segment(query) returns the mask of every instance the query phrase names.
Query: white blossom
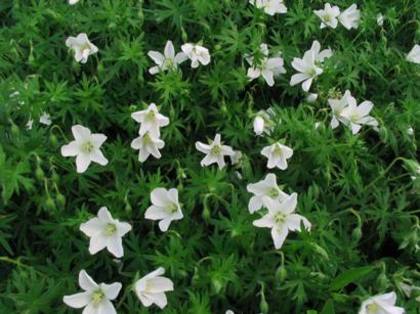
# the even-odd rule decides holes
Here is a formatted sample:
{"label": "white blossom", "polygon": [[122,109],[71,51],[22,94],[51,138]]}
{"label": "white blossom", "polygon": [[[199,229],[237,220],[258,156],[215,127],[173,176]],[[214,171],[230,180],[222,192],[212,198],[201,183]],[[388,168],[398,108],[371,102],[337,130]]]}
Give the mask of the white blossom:
{"label": "white blossom", "polygon": [[260,227],[271,228],[271,235],[276,249],[280,249],[282,246],[290,230],[291,231],[301,231],[301,221],[306,229],[310,229],[312,224],[304,217],[294,213],[297,203],[297,194],[294,193],[280,202],[279,201],[267,200],[267,204],[268,213],[261,218],[253,222],[253,226]]}
{"label": "white blossom", "polygon": [[316,101],[318,98],[318,94],[316,93],[310,93],[306,96],[306,100],[308,103],[312,103],[316,102]]}
{"label": "white blossom", "polygon": [[136,138],[131,142],[131,147],[136,150],[139,150],[139,156],[138,158],[140,162],[146,161],[150,155],[158,159],[162,158],[159,150],[165,146],[165,142],[158,137],[153,135],[149,132]]}
{"label": "white blossom", "polygon": [[73,5],[79,2],[81,0],[68,0],[69,4],[72,5]]}
{"label": "white blossom", "polygon": [[108,160],[104,156],[100,149],[100,148],[107,138],[104,134],[92,134],[89,129],[80,125],[74,125],[72,128],[72,132],[75,140],[66,145],[61,147],[61,152],[62,156],[67,157],[76,157],[76,164],[78,173],[82,173],[86,171],[92,161],[103,166],[108,165]]}
{"label": "white blossom", "polygon": [[340,22],[345,28],[349,30],[353,28],[356,29],[358,28],[360,20],[360,10],[357,9],[357,4],[352,4],[352,5],[340,14],[338,18]]}
{"label": "white blossom", "polygon": [[269,52],[267,44],[264,43],[260,45],[260,52],[263,57],[259,60],[255,60],[255,58],[251,56],[246,56],[246,60],[251,66],[248,70],[247,75],[250,81],[251,81],[262,76],[267,83],[270,87],[274,85],[274,78],[280,74],[286,73],[284,66],[284,62],[283,58],[279,55],[275,57],[268,58]]}
{"label": "white blossom", "polygon": [[287,163],[287,159],[291,158],[293,154],[293,149],[278,142],[271,145],[267,146],[262,149],[261,154],[267,158],[268,159],[267,166],[270,169],[276,167],[282,170],[283,170],[287,169],[288,165]]}
{"label": "white blossom", "polygon": [[376,19],[378,26],[383,26],[384,22],[384,16],[380,13],[379,13],[376,18]]}
{"label": "white blossom", "polygon": [[345,123],[344,119],[341,115],[344,109],[350,104],[356,105],[357,104],[356,100],[351,94],[349,90],[346,90],[343,96],[339,99],[328,99],[329,106],[331,107],[332,111],[332,119],[330,124],[332,129],[334,129],[338,127],[340,122]]}
{"label": "white blossom", "polygon": [[122,244],[122,237],[132,229],[131,225],[125,222],[121,222],[117,219],[114,219],[106,207],[101,207],[98,212],[97,216],[80,225],[80,229],[84,234],[90,238],[89,251],[92,256],[105,248],[116,257],[119,258],[123,256],[124,252]]}
{"label": "white blossom", "polygon": [[207,155],[201,160],[201,166],[208,166],[214,163],[218,164],[219,169],[222,169],[225,165],[224,156],[233,156],[235,153],[231,147],[226,145],[222,145],[220,134],[216,134],[215,138],[211,143],[207,144],[200,142],[196,142],[195,146],[197,150]]}
{"label": "white blossom", "polygon": [[110,284],[102,283],[98,284],[87,274],[85,270],[81,270],[79,274],[79,286],[85,291],[83,292],[63,297],[63,302],[70,307],[75,308],[84,308],[83,314],[115,314],[117,313],[111,301],[116,299],[122,287],[121,283],[117,282]]}
{"label": "white blossom", "polygon": [[306,51],[302,59],[298,58],[294,58],[292,62],[292,67],[301,73],[294,74],[291,78],[290,85],[294,86],[302,82],[302,89],[306,92],[308,92],[314,79],[318,76],[323,73],[323,69],[321,67],[321,63],[327,58],[332,57],[332,51],[329,49],[320,50],[321,48],[319,41],[314,41],[312,45],[310,50]]}
{"label": "white blossom", "polygon": [[27,122],[26,124],[26,128],[27,130],[31,130],[33,127],[33,121],[34,123],[33,119],[30,118]]}
{"label": "white blossom", "polygon": [[375,127],[379,126],[377,120],[369,115],[370,112],[374,106],[372,102],[368,101],[363,101],[358,107],[356,103],[350,102],[348,106],[342,110],[341,115],[340,115],[343,119],[344,123],[351,128],[353,134],[357,134],[360,130],[363,125],[369,125]]}
{"label": "white blossom", "polygon": [[234,154],[229,156],[231,160],[232,165],[236,165],[240,164],[241,160],[243,155],[241,151],[238,150],[234,150]]}
{"label": "white blossom", "polygon": [[402,314],[406,312],[403,308],[395,306],[396,301],[397,297],[395,292],[392,292],[384,294],[375,296],[369,298],[363,302],[359,311],[358,314]]}
{"label": "white blossom", "polygon": [[67,47],[75,51],[75,58],[76,62],[86,63],[88,59],[89,56],[98,52],[98,48],[92,43],[89,40],[86,34],[85,33],[81,33],[76,37],[68,37],[65,43]]}
{"label": "white blossom", "polygon": [[197,68],[201,62],[202,65],[207,65],[210,63],[211,59],[210,54],[208,49],[200,45],[191,43],[187,43],[183,45],[182,44],[181,48],[183,52],[191,61],[191,67],[193,68]]}
{"label": "white blossom", "polygon": [[420,64],[420,45],[416,44],[414,46],[408,54],[407,53],[406,59],[407,61],[412,62],[418,64]]}
{"label": "white blossom", "polygon": [[159,138],[160,136],[160,128],[169,125],[169,118],[159,113],[157,106],[152,102],[147,109],[139,111],[132,113],[131,117],[137,122],[141,124],[140,126],[139,135],[143,135],[148,132],[153,136]]}
{"label": "white blossom", "polygon": [[277,184],[277,179],[274,173],[270,173],[266,175],[265,179],[260,181],[256,183],[252,183],[247,185],[247,191],[254,194],[251,198],[248,205],[249,212],[253,213],[259,210],[263,207],[270,201],[281,201],[288,197],[289,195],[282,191]]}
{"label": "white blossom", "polygon": [[166,43],[163,54],[157,51],[149,51],[148,56],[157,64],[149,69],[149,73],[153,75],[158,73],[176,69],[178,68],[178,65],[187,60],[186,54],[182,52],[175,54],[175,49],[173,45],[172,41],[168,40]]}
{"label": "white blossom", "polygon": [[249,3],[260,9],[263,9],[265,13],[272,16],[275,14],[282,14],[287,13],[287,8],[285,5],[283,0],[249,0]]}
{"label": "white blossom", "polygon": [[159,227],[162,232],[167,231],[170,225],[173,220],[179,220],[183,218],[183,214],[178,200],[178,193],[177,189],[173,188],[169,190],[162,188],[155,188],[151,193],[151,199],[152,205],[146,210],[145,215],[145,219],[155,220],[159,220]]}
{"label": "white blossom", "polygon": [[51,118],[49,114],[45,112],[43,112],[39,119],[39,121],[40,123],[48,126],[52,124]]}
{"label": "white blossom", "polygon": [[135,291],[142,304],[147,307],[152,306],[150,305],[155,304],[162,310],[167,304],[167,298],[165,293],[169,291],[173,291],[174,287],[173,283],[169,278],[162,276],[165,272],[164,268],[160,267],[159,268],[140,279],[135,283]]}
{"label": "white blossom", "polygon": [[273,112],[272,108],[270,108],[266,110],[262,110],[257,113],[253,121],[253,128],[254,132],[257,136],[261,136],[264,133],[269,135],[272,131],[273,129],[273,125],[272,116],[274,116],[274,112]]}
{"label": "white blossom", "polygon": [[334,29],[337,27],[338,23],[338,19],[337,19],[340,14],[340,10],[338,6],[332,6],[328,3],[325,3],[324,8],[323,10],[315,10],[314,13],[321,19],[321,23],[320,28],[322,29],[328,26]]}

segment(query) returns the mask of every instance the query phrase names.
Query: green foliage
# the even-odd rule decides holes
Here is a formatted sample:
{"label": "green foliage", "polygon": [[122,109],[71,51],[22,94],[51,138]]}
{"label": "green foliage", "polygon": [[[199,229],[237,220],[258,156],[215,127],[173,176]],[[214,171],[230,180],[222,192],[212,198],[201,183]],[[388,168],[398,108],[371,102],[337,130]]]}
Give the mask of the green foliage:
{"label": "green foliage", "polygon": [[[356,313],[361,301],[372,295],[395,290],[398,294],[398,303],[409,313],[416,313],[418,290],[407,296],[403,285],[420,286],[419,261],[419,166],[416,155],[420,125],[420,67],[405,60],[406,53],[420,40],[420,1],[363,0],[358,2],[362,15],[361,27],[350,32],[343,28],[321,30],[313,10],[323,7],[324,1],[286,1],[288,14],[271,17],[249,5],[247,0],[83,0],[71,7],[63,0],[4,0],[0,4],[0,313],[75,313],[62,303],[62,296],[77,292],[77,273],[84,268],[99,282],[123,282],[124,289],[115,303],[118,313],[157,313],[156,308],[144,308],[131,290],[134,280],[162,265],[175,285],[175,291],[168,294],[168,306],[161,313],[224,313],[228,308],[240,313]],[[286,171],[274,170],[285,191],[299,193],[297,211],[313,223],[311,232],[291,233],[281,250],[275,250],[268,230],[256,228],[251,223],[260,216],[248,212],[249,195],[245,185],[261,180],[269,171],[260,152],[265,145],[284,138],[295,151]],[[91,257],[88,251],[88,240],[79,230],[80,225],[95,214],[101,206],[107,206],[115,217],[132,225],[134,229],[124,239],[125,256],[117,262],[105,251]],[[129,115],[154,101],[172,122],[162,132],[165,147],[159,160],[150,158],[142,165],[129,144],[137,135],[137,125]],[[372,115],[380,122],[377,132],[368,127],[355,136],[347,128],[329,129],[331,113],[327,103],[329,97],[347,89],[359,100],[371,100],[375,105]],[[70,128],[76,123],[109,136],[102,149],[110,162],[106,167],[91,165],[85,174],[76,173],[73,159],[60,156],[60,147],[71,140]],[[173,41],[177,52],[184,42],[201,42],[211,51],[212,63],[192,70],[187,62],[181,65],[181,70],[152,76],[147,71],[153,63],[147,55],[148,50],[162,51],[167,39]],[[294,71],[290,65],[294,57],[301,57],[315,39],[334,52],[312,90],[320,95],[316,102],[308,104],[300,86],[290,87],[289,80]],[[144,219],[144,212],[150,204],[150,193],[155,187],[178,188],[185,219],[173,223],[168,232],[162,233],[155,223]],[[255,53],[262,42],[268,43],[271,52],[282,52],[287,71],[271,89],[261,80],[247,82],[245,54]],[[214,137],[215,132],[221,133],[223,141],[244,153],[241,164],[219,170],[215,167],[201,168],[200,161],[203,155],[195,150],[194,143]],[[100,51],[84,64],[77,64],[64,43],[67,37],[86,32]],[[270,137],[256,137],[252,131],[252,119],[258,111],[270,107],[275,111],[275,127]],[[38,123],[41,112],[49,112],[54,123],[48,127]],[[343,8],[353,4],[350,0],[331,1]],[[376,15],[384,14],[384,26],[377,26]],[[25,126],[30,117],[34,120],[33,129],[27,130]]]}

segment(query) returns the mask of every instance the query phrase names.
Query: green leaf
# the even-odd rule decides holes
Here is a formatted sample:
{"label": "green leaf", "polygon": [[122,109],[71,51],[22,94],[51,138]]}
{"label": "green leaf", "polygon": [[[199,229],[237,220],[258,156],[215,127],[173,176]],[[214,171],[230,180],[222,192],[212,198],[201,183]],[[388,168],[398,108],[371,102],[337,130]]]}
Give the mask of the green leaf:
{"label": "green leaf", "polygon": [[356,281],[361,278],[365,276],[369,273],[375,268],[371,266],[362,266],[364,267],[353,268],[346,271],[339,275],[332,281],[330,286],[331,290],[338,290],[343,288],[349,284]]}
{"label": "green leaf", "polygon": [[329,299],[325,304],[320,314],[335,314],[334,305],[333,300]]}

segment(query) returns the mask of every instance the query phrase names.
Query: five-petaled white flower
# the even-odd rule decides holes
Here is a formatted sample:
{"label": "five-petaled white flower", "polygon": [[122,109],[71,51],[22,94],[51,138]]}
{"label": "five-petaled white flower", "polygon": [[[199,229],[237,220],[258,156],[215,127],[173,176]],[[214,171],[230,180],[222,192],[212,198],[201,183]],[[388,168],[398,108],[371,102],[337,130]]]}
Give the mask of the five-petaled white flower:
{"label": "five-petaled white flower", "polygon": [[79,2],[81,0],[70,0],[68,1],[70,5],[73,5]]}
{"label": "five-petaled white flower", "polygon": [[214,140],[209,144],[205,144],[201,142],[196,142],[195,146],[197,150],[207,155],[201,160],[201,166],[208,166],[214,163],[218,164],[219,169],[222,169],[225,165],[224,155],[233,156],[235,153],[231,147],[226,145],[222,145],[220,134],[216,134]]}
{"label": "five-petaled white flower", "polygon": [[321,47],[319,41],[314,41],[312,45],[310,50],[306,51],[302,59],[298,58],[294,58],[292,62],[292,67],[301,73],[295,74],[291,77],[290,85],[293,86],[298,84],[302,82],[302,89],[306,92],[308,92],[314,79],[318,76],[323,73],[323,69],[321,67],[321,63],[327,58],[331,57],[332,53],[331,49],[325,49],[321,51]]}
{"label": "five-petaled white flower", "polygon": [[420,64],[420,45],[416,44],[414,46],[408,54],[407,53],[406,59],[407,61],[412,62],[418,64]]}
{"label": "five-petaled white flower", "polygon": [[147,307],[151,306],[152,304],[156,304],[159,308],[163,309],[167,304],[167,298],[165,292],[172,291],[174,290],[174,286],[172,281],[169,278],[162,276],[165,272],[165,268],[160,267],[159,268],[140,279],[135,283],[135,291],[142,304]]}
{"label": "five-petaled white flower", "polygon": [[125,222],[121,222],[117,219],[114,219],[106,207],[101,207],[98,212],[97,216],[80,225],[80,229],[86,236],[90,237],[89,251],[92,255],[106,248],[113,255],[118,258],[122,257],[124,253],[122,242],[122,237],[132,229],[131,225]]}
{"label": "five-petaled white flower", "polygon": [[159,150],[165,146],[165,142],[158,137],[153,135],[149,132],[136,138],[131,142],[131,147],[136,150],[139,150],[139,154],[138,161],[142,162],[146,161],[150,155],[158,159],[162,158]]}
{"label": "five-petaled white flower", "polygon": [[210,54],[208,49],[200,45],[191,43],[186,43],[181,46],[181,48],[183,52],[191,61],[191,67],[193,68],[197,68],[201,62],[202,65],[207,65],[210,63],[211,59]]}
{"label": "five-petaled white flower", "polygon": [[82,173],[86,171],[91,162],[94,162],[104,166],[108,164],[108,160],[104,156],[100,149],[101,145],[104,143],[107,138],[104,134],[92,134],[89,129],[80,125],[74,125],[72,128],[72,132],[75,140],[66,145],[61,147],[61,152],[62,156],[67,157],[72,157],[76,156],[76,164],[78,173]]}
{"label": "five-petaled white flower", "polygon": [[341,13],[338,18],[340,22],[345,28],[349,30],[353,28],[356,29],[358,28],[360,20],[360,10],[357,9],[357,4],[352,4],[352,5]]}
{"label": "five-petaled white flower", "polygon": [[267,201],[281,201],[288,197],[289,195],[282,191],[277,184],[277,180],[275,174],[271,173],[266,175],[265,179],[258,182],[247,185],[247,191],[254,194],[251,198],[249,202],[248,208],[250,213],[253,213],[259,210],[264,206],[266,206]]}
{"label": "five-petaled white flower", "polygon": [[291,158],[293,154],[293,149],[278,142],[271,145],[267,146],[262,149],[261,154],[266,157],[268,158],[267,167],[270,169],[276,167],[282,170],[283,170],[287,169],[288,165],[287,163],[287,159]]}
{"label": "five-petaled white flower", "polygon": [[51,118],[49,114],[45,112],[43,112],[39,119],[39,121],[40,123],[48,126],[52,124]]}
{"label": "five-petaled white flower", "polygon": [[89,56],[98,52],[98,48],[93,44],[90,42],[86,34],[84,33],[80,33],[77,37],[73,37],[71,36],[65,41],[66,46],[75,51],[75,58],[76,62],[86,63],[88,59]]}
{"label": "five-petaled white flower", "polygon": [[320,28],[322,29],[328,26],[334,29],[337,27],[338,23],[337,17],[340,15],[340,10],[338,6],[332,6],[328,3],[325,3],[324,8],[323,10],[315,10],[314,13],[321,19],[321,23]]}
{"label": "five-petaled white flower", "polygon": [[156,66],[154,66],[149,69],[149,73],[153,75],[165,71],[177,69],[179,64],[187,60],[186,54],[182,52],[175,54],[175,50],[172,41],[168,40],[166,43],[164,50],[164,54],[157,51],[149,51],[148,56],[155,62]]}
{"label": "five-petaled white flower", "polygon": [[79,274],[79,286],[85,291],[83,292],[63,297],[63,302],[67,305],[73,308],[85,308],[82,314],[115,314],[117,313],[111,301],[116,299],[122,287],[121,283],[117,282],[110,284],[102,283],[98,284],[87,274],[85,270],[81,270]]}
{"label": "five-petaled white flower", "polygon": [[134,120],[141,124],[139,132],[139,135],[143,135],[148,132],[155,137],[160,137],[160,128],[169,125],[169,118],[159,113],[158,109],[154,103],[151,103],[147,109],[135,112],[131,115]]}
{"label": "five-petaled white flower", "polygon": [[173,220],[179,220],[183,218],[183,214],[178,200],[178,193],[177,189],[173,188],[169,190],[162,188],[155,188],[151,193],[151,199],[152,205],[146,210],[145,215],[145,219],[155,220],[159,220],[159,227],[162,232],[167,231],[170,225]]}
{"label": "five-petaled white flower", "polygon": [[369,115],[370,112],[374,106],[372,102],[368,101],[363,101],[358,107],[356,101],[351,101],[347,107],[343,109],[340,116],[342,117],[343,121],[347,126],[351,128],[353,134],[357,134],[360,130],[363,125],[369,125],[375,127],[379,126],[377,120]]}
{"label": "five-petaled white flower", "polygon": [[306,229],[310,229],[311,225],[309,221],[304,217],[294,213],[297,203],[297,193],[293,193],[288,197],[279,203],[279,201],[267,200],[267,204],[268,213],[261,218],[253,222],[253,226],[260,227],[271,228],[271,233],[275,248],[280,249],[290,230],[291,231],[301,231],[301,221]]}
{"label": "five-petaled white flower", "polygon": [[283,0],[249,0],[249,3],[260,9],[263,9],[265,13],[272,16],[277,13],[282,14],[287,13],[287,8],[285,5]]}
{"label": "five-petaled white flower", "polygon": [[268,58],[269,52],[267,44],[264,43],[260,45],[260,51],[261,57],[258,61],[252,56],[247,56],[246,59],[251,66],[248,70],[247,75],[250,81],[262,76],[267,83],[270,87],[274,85],[274,77],[287,72],[284,67],[284,60],[279,56]]}
{"label": "five-petaled white flower", "polygon": [[338,127],[340,122],[345,123],[342,116],[341,115],[343,111],[350,103],[355,104],[356,104],[356,100],[351,94],[349,90],[346,90],[343,96],[339,99],[328,99],[329,106],[331,107],[332,111],[332,119],[330,124],[332,129],[334,129]]}
{"label": "five-petaled white flower", "polygon": [[369,298],[363,302],[360,309],[358,313],[361,314],[402,314],[406,312],[403,308],[395,306],[396,301],[397,297],[395,292],[392,292],[381,295],[374,296]]}

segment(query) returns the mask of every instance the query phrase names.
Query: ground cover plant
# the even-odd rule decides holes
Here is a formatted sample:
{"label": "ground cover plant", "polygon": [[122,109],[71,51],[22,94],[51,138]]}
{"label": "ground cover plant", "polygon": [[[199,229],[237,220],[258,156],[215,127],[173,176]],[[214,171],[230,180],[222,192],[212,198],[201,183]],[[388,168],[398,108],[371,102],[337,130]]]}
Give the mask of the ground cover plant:
{"label": "ground cover plant", "polygon": [[420,299],[419,218],[420,167],[416,156],[420,122],[420,31],[419,22],[420,4],[419,0],[339,0],[328,2],[313,0],[152,0],[8,0],[0,1],[0,313],[80,313],[89,314],[134,313],[301,313],[312,314],[355,313],[418,313]]}

